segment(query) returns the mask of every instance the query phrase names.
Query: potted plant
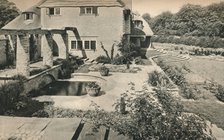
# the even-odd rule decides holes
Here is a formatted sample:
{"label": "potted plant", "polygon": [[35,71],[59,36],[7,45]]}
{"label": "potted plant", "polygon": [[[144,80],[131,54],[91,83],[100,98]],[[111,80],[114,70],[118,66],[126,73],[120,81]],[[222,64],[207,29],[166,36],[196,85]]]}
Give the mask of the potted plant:
{"label": "potted plant", "polygon": [[109,74],[109,68],[108,68],[104,66],[102,66],[102,68],[101,66],[99,70],[101,75],[102,76],[108,76]]}
{"label": "potted plant", "polygon": [[99,94],[101,87],[95,82],[89,82],[91,83],[87,83],[86,88],[86,92],[91,96],[97,96]]}

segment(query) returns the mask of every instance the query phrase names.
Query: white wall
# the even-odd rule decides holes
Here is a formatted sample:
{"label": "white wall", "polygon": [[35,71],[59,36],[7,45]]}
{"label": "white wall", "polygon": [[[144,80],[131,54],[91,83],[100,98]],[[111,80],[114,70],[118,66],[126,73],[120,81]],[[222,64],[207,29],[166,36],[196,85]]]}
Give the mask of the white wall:
{"label": "white wall", "polygon": [[[80,16],[80,8],[78,7],[62,7],[60,13],[62,14],[51,16],[47,15],[46,8],[42,8],[41,11],[41,16],[42,28],[45,29],[62,29],[65,27],[76,27],[81,37],[93,37],[97,38],[97,47],[95,52],[90,50],[86,51],[87,57],[91,58],[95,58],[100,55],[104,54],[100,46],[100,42],[103,42],[104,46],[109,52],[111,49],[112,44],[116,41],[120,41],[123,34],[123,8],[121,7],[98,7],[98,14],[97,16],[93,15],[84,15]],[[74,34],[70,32],[69,35],[69,40],[70,41],[75,38]],[[73,54],[80,54],[82,53],[76,51],[72,51]],[[69,46],[70,46],[70,42],[69,42]]]}

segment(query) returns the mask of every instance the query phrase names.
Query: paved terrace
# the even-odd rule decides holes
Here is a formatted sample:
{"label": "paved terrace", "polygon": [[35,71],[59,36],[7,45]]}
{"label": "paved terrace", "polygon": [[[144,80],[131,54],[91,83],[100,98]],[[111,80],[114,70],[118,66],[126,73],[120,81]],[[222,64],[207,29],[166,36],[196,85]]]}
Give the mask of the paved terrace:
{"label": "paved terrace", "polygon": [[[107,138],[110,140],[128,140],[129,138],[122,135],[119,135],[111,130],[107,132],[106,128],[101,128],[99,132],[94,135],[87,135],[91,129],[90,124],[86,123],[84,126],[80,124],[81,120],[80,118],[61,118],[63,119],[55,118],[34,118],[12,117],[0,117],[0,140],[6,140],[10,138],[16,138],[24,140],[34,139],[37,140],[69,140],[73,139],[84,140],[101,140]],[[120,96],[124,92],[131,87],[127,84],[131,82],[135,83],[136,90],[142,90],[142,85],[146,82],[148,77],[147,73],[153,70],[153,66],[140,66],[141,70],[137,73],[111,73],[111,75],[107,77],[101,77],[99,72],[90,72],[86,74],[89,75],[100,77],[105,79],[105,86],[101,89],[107,92],[105,94],[98,97],[92,97],[88,95],[80,96],[42,96],[37,98],[38,100],[43,101],[47,101],[49,100],[55,102],[54,106],[58,107],[76,109],[84,109],[82,110],[93,109],[89,106],[92,100],[99,105],[104,109],[108,111],[112,111],[113,109],[112,105]],[[74,76],[74,79],[82,81],[87,80],[90,78],[80,77],[82,76],[78,74]]]}
{"label": "paved terrace", "polygon": [[77,118],[33,118],[13,117],[0,117],[0,140],[7,140],[11,138],[13,140],[72,140],[102,140],[106,138],[109,140],[128,140],[129,138],[122,135],[118,135],[118,134],[112,131],[107,131],[106,128],[101,128],[98,133],[94,133],[94,135],[91,135],[91,129],[90,124],[87,123],[83,125],[81,122],[81,119]]}
{"label": "paved terrace", "polygon": [[[141,68],[141,70],[136,73],[110,73],[111,75],[110,76],[102,77],[99,72],[90,72],[86,74],[76,74],[75,73],[74,78],[70,79],[70,81],[89,81],[90,79],[87,75],[89,75],[94,76],[105,79],[102,81],[100,81],[102,85],[101,89],[106,93],[97,97],[92,97],[87,94],[88,95],[78,96],[46,96],[48,95],[37,97],[36,99],[40,101],[50,101],[54,102],[54,106],[56,107],[73,109],[77,109],[86,110],[93,109],[90,105],[92,101],[96,103],[98,105],[103,109],[107,111],[112,111],[115,109],[111,106],[115,103],[116,100],[120,98],[120,95],[130,89],[129,83],[132,82],[135,84],[135,90],[138,91],[142,90],[142,86],[145,84],[147,86],[148,74],[157,68],[152,65],[147,65],[149,66],[136,66]],[[149,92],[153,90],[149,87]],[[97,80],[96,78],[92,80]]]}

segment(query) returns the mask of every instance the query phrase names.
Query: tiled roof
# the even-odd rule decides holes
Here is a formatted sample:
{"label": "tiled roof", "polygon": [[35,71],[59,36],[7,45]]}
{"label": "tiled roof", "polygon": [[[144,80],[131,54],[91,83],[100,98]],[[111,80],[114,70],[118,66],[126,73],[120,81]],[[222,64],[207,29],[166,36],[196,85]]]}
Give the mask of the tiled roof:
{"label": "tiled roof", "polygon": [[131,30],[131,35],[138,36],[138,35],[143,36],[141,35],[145,36],[146,35],[145,32],[138,28],[134,28],[134,26]]}
{"label": "tiled roof", "polygon": [[[152,36],[154,34],[149,25],[141,16],[134,15],[133,17],[133,21],[136,21],[134,20],[138,21],[142,21],[143,25],[143,29],[142,30],[137,28],[132,29],[132,34],[135,35],[141,35]],[[142,31],[139,31],[140,30]]]}
{"label": "tiled roof", "polygon": [[77,7],[84,6],[92,6],[109,7],[120,7],[125,6],[118,0],[46,0],[46,1],[42,3],[39,7],[51,7],[64,6],[68,7],[73,6]]}
{"label": "tiled roof", "polygon": [[22,12],[23,13],[31,12],[39,15],[40,14],[40,10],[37,8],[35,7],[37,6],[32,6],[34,7],[31,7]]}
{"label": "tiled roof", "polygon": [[31,9],[26,11],[27,12],[32,12],[37,16],[33,17],[33,20],[24,20],[24,14],[19,15],[19,16],[10,22],[1,29],[5,30],[3,29],[14,30],[29,30],[41,28],[40,17],[40,10],[39,8],[31,7],[33,8],[29,8]]}

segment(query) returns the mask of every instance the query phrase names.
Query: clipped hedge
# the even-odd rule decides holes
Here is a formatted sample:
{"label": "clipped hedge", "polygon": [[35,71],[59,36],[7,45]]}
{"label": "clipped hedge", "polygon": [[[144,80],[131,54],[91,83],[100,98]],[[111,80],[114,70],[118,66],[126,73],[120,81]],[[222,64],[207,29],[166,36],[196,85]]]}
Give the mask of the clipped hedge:
{"label": "clipped hedge", "polygon": [[224,40],[223,38],[215,37],[201,36],[203,37],[189,36],[168,36],[160,35],[156,35],[152,37],[152,42],[166,43],[181,44],[187,45],[198,46],[206,48],[224,48]]}

